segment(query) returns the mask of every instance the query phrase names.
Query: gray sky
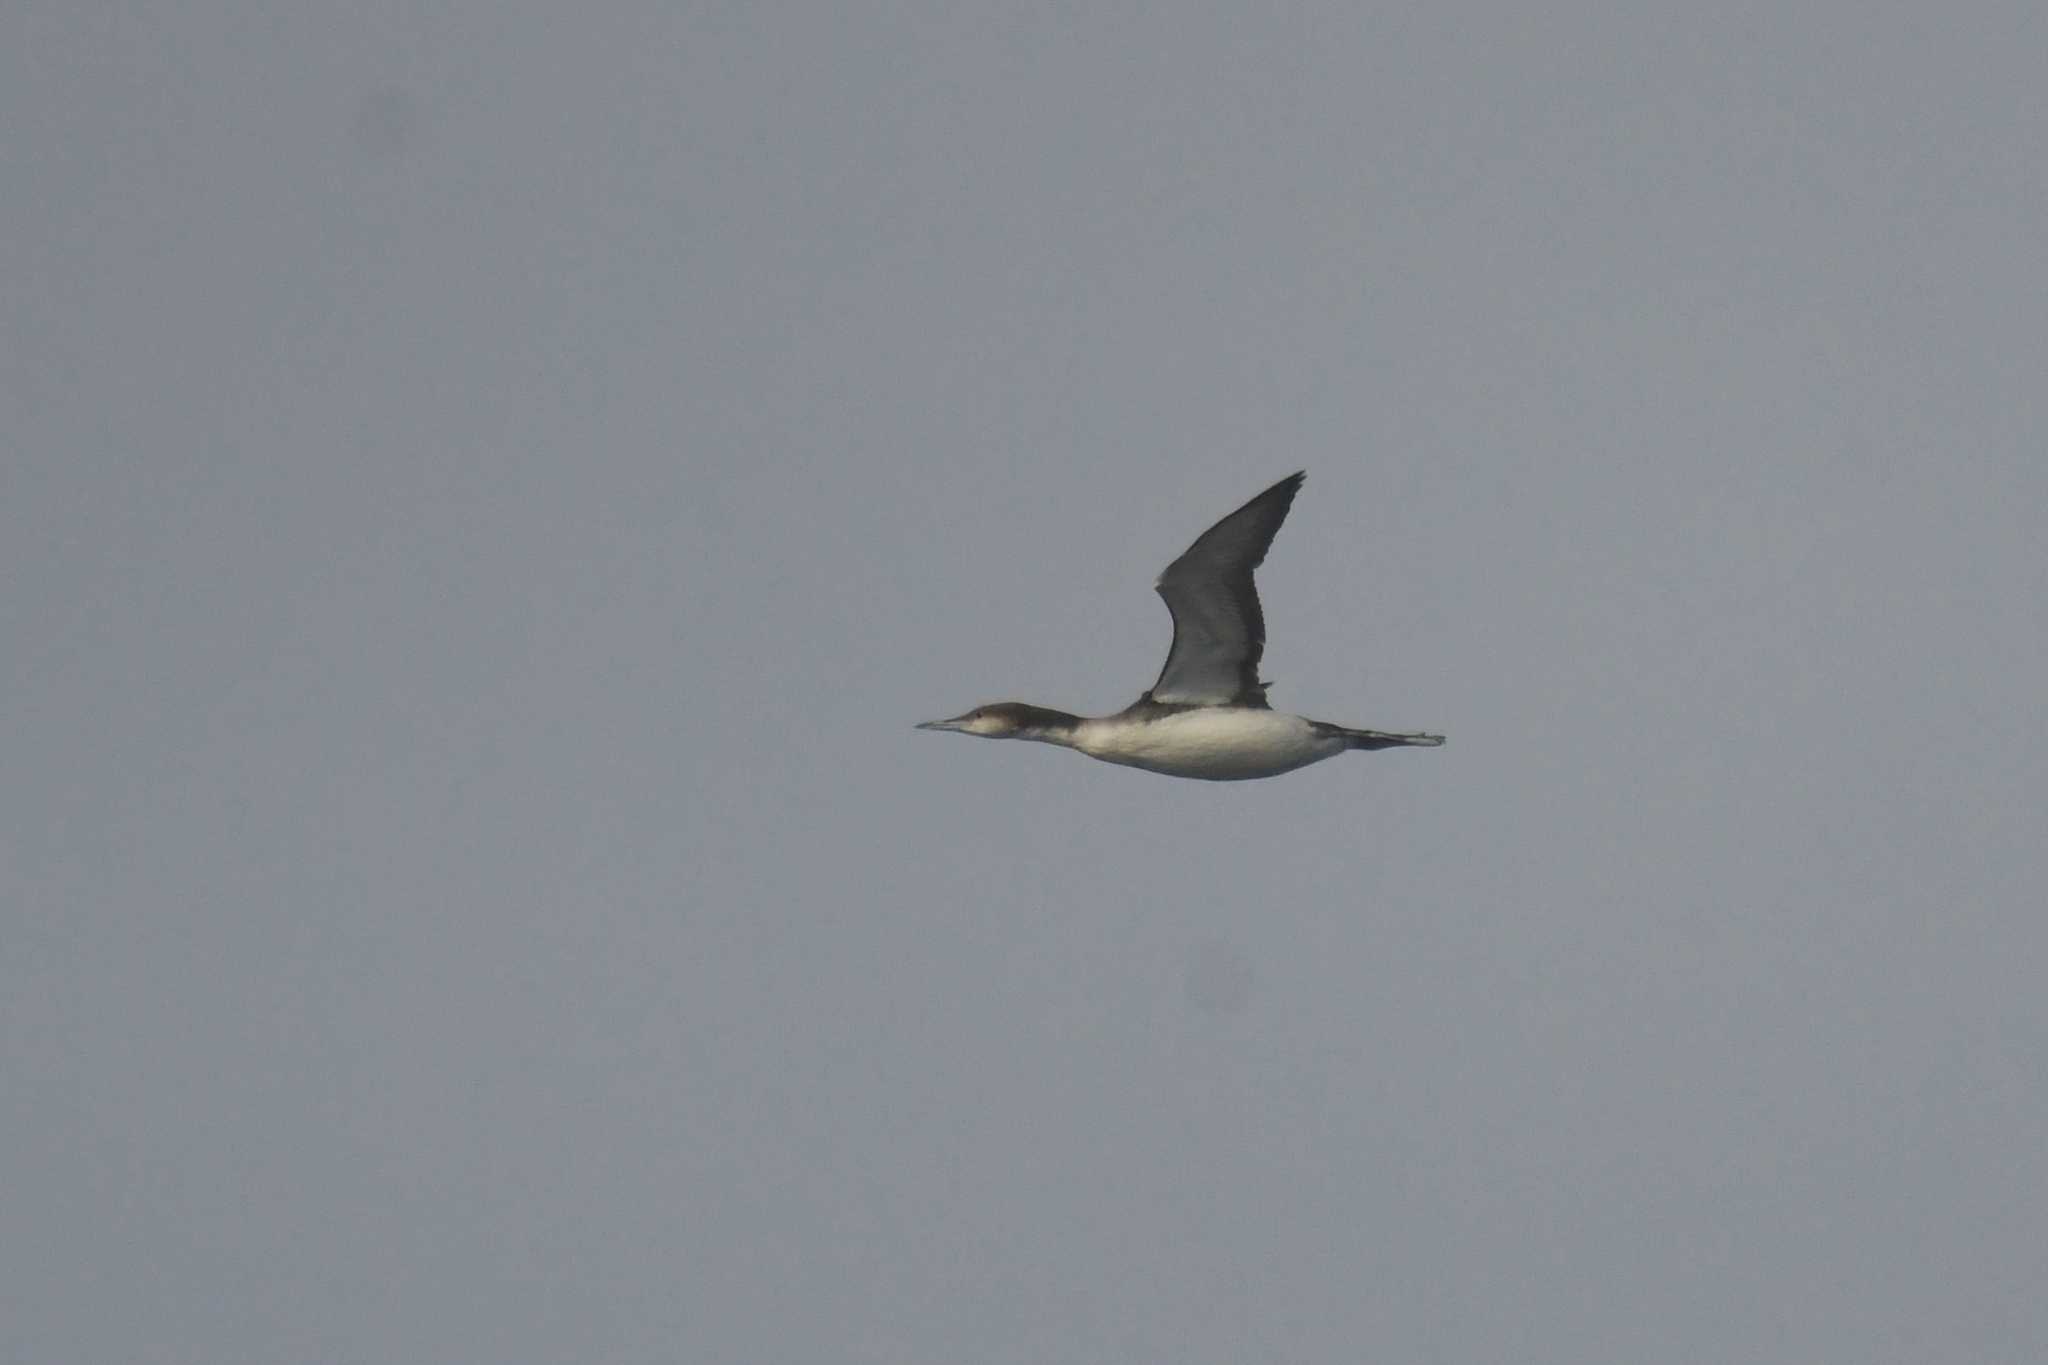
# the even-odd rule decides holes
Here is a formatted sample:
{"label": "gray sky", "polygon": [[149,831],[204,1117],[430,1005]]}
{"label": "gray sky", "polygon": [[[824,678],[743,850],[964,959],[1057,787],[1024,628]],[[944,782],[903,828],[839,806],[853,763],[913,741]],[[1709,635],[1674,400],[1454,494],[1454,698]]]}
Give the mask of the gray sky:
{"label": "gray sky", "polygon": [[[133,5],[17,0],[0,51],[0,520],[7,778],[0,835],[0,1358],[180,1362],[2013,1361],[2048,1357],[2048,880],[2043,417],[2048,13],[2037,6],[1213,6]],[[1152,576],[1214,518],[1298,466],[1311,478],[1263,573],[1275,704],[1352,725],[1447,732],[1446,749],[1357,755],[1263,784],[1183,784],[1043,748],[912,734],[910,723],[1000,698],[1108,711],[1152,680],[1169,635]]]}

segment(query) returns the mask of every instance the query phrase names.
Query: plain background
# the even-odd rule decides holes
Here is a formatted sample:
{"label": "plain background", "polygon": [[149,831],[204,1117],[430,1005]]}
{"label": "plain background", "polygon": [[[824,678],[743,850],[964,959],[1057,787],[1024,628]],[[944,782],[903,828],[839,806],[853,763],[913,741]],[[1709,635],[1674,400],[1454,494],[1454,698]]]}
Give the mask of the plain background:
{"label": "plain background", "polygon": [[[945,5],[131,4],[14,0],[0,47],[0,551],[6,782],[0,840],[0,1358],[26,1362],[2026,1361],[2048,1357],[2048,827],[2044,380],[2048,380],[2048,11],[2037,5]],[[1152,576],[1213,519],[1299,466],[1311,477],[1263,573],[1275,704],[1351,725],[1447,732],[1446,749],[1349,756],[1273,782],[1210,786],[909,728],[991,699],[1113,710],[1152,680],[1169,635]]]}

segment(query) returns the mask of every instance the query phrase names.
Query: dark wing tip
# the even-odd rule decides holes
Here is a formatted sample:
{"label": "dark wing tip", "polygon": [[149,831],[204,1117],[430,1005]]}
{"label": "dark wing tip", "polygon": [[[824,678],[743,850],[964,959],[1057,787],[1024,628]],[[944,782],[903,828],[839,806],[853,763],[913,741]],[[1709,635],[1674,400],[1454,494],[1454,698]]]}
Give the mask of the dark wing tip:
{"label": "dark wing tip", "polygon": [[1277,533],[1290,511],[1292,502],[1307,477],[1305,471],[1299,471],[1276,483],[1247,502],[1239,511],[1224,519],[1220,526],[1230,523],[1240,516],[1249,513],[1253,542],[1248,546],[1250,567],[1255,567],[1262,563]]}
{"label": "dark wing tip", "polygon": [[1249,500],[1240,511],[1255,507],[1270,507],[1275,510],[1274,531],[1278,530],[1278,523],[1285,519],[1293,500],[1306,480],[1306,471],[1298,471],[1280,480]]}
{"label": "dark wing tip", "polygon": [[1270,486],[1209,527],[1166,572],[1170,574],[1188,560],[1201,558],[1204,552],[1239,561],[1229,567],[1249,570],[1261,564],[1307,475],[1300,470]]}

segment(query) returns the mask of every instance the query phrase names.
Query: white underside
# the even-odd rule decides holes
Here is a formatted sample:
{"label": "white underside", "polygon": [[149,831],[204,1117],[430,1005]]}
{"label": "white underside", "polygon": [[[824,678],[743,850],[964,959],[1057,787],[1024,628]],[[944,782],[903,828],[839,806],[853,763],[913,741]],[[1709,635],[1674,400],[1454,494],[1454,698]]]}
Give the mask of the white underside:
{"label": "white underside", "polygon": [[1211,780],[1255,779],[1281,774],[1333,756],[1347,748],[1342,738],[1321,736],[1301,717],[1264,710],[1236,708],[1204,708],[1142,721],[1109,718],[1085,720],[1073,734],[1072,747],[1098,759],[1170,775]]}

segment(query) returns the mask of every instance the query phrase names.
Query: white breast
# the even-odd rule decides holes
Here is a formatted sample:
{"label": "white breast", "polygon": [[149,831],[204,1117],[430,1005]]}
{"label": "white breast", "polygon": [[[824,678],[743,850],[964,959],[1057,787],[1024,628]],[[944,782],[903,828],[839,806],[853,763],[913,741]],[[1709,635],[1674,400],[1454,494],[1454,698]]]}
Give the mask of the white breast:
{"label": "white breast", "polygon": [[1172,775],[1213,780],[1255,779],[1279,774],[1331,757],[1345,748],[1343,739],[1318,735],[1308,721],[1296,716],[1254,709],[1203,708],[1141,721],[1108,718],[1084,722],[1074,735],[1074,747],[1098,759]]}

